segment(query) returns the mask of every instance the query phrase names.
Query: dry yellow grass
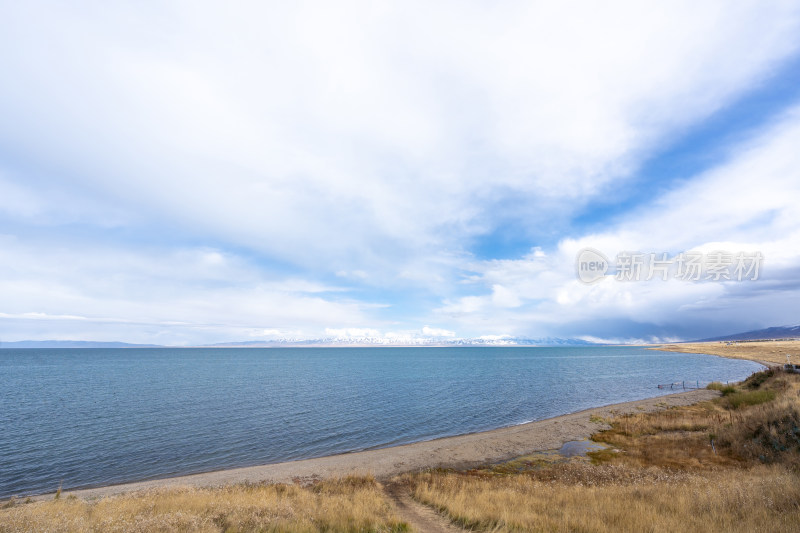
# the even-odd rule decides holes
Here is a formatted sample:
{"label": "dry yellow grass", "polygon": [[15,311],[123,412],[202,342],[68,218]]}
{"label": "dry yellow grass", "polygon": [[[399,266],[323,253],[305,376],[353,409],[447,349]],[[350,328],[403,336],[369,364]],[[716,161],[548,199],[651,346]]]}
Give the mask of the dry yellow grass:
{"label": "dry yellow grass", "polygon": [[[641,470],[623,466],[582,466],[585,474],[583,481],[543,481],[526,474],[487,478],[474,477],[453,473],[427,473],[415,477],[414,498],[438,508],[460,525],[482,531],[623,532],[672,531],[755,532],[776,533],[797,531],[800,518],[800,477],[780,466],[761,466],[745,471],[715,472],[707,476],[693,474],[672,476],[663,472],[659,475],[645,475]],[[608,469],[617,469],[616,475],[603,476]]]}
{"label": "dry yellow grass", "polygon": [[238,485],[212,489],[188,488],[163,489],[106,498],[93,503],[73,498],[14,505],[0,511],[0,532],[220,532],[319,532],[323,531],[368,532],[406,531],[407,527],[394,513],[393,509],[374,480],[370,478],[347,478],[340,480],[326,481],[307,487],[292,485]]}
{"label": "dry yellow grass", "polygon": [[[612,422],[612,428],[593,436],[594,440],[625,450],[614,459],[633,466],[654,466],[679,469],[707,470],[722,466],[738,466],[760,462],[780,463],[792,467],[800,467],[800,375],[769,371],[756,374],[737,387],[731,387],[730,394],[712,402],[703,402],[695,405],[652,413],[621,416]],[[610,456],[608,451],[591,454],[599,459]],[[761,403],[768,398],[776,398]]]}
{"label": "dry yellow grass", "polygon": [[[598,465],[576,462],[543,467],[534,464],[530,471],[509,475],[504,468],[487,468],[464,473],[438,472],[404,476],[417,500],[437,508],[463,526],[483,531],[667,531],[671,530],[765,532],[798,531],[800,520],[800,375],[769,373],[757,374],[717,401],[652,413],[623,416],[612,420],[612,428],[595,436],[596,440],[610,444],[610,449],[592,454]],[[777,398],[753,406],[747,403],[773,397]],[[731,403],[736,394],[749,401]]]}
{"label": "dry yellow grass", "polygon": [[790,355],[792,364],[800,364],[800,341],[740,341],[735,344],[728,345],[724,343],[715,342],[669,344],[653,349],[685,353],[702,353],[732,358],[753,360],[782,364],[787,363],[786,354]]}

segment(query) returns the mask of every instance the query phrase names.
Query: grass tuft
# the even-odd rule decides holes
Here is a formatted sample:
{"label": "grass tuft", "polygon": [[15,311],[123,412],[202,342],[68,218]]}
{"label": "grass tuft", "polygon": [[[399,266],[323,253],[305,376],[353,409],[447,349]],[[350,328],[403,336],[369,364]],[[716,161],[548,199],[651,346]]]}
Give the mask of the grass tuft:
{"label": "grass tuft", "polygon": [[739,409],[745,406],[754,406],[774,400],[776,395],[775,391],[771,390],[753,390],[751,391],[747,391],[733,392],[725,397],[725,405],[732,409]]}
{"label": "grass tuft", "polygon": [[750,389],[756,389],[769,380],[775,376],[775,372],[771,369],[764,371],[755,373],[750,376],[744,381],[743,385]]}
{"label": "grass tuft", "polygon": [[11,508],[15,506],[17,502],[16,497],[12,496],[10,499],[4,502],[0,503],[0,509],[7,509]]}

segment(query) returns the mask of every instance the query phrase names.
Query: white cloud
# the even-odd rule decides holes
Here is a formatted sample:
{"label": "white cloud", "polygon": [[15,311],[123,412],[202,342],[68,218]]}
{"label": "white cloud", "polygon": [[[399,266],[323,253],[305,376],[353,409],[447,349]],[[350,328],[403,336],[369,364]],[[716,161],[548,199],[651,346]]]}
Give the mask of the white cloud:
{"label": "white cloud", "polygon": [[440,250],[462,250],[465,238],[491,230],[497,223],[496,204],[515,198],[517,207],[506,213],[526,232],[543,217],[563,215],[626,176],[653,144],[717,110],[770,73],[775,64],[794,50],[799,13],[789,4],[674,3],[657,8],[633,2],[599,6],[509,4],[503,7],[464,3],[329,6],[325,3],[292,6],[256,5],[221,11],[213,4],[173,5],[152,13],[145,5],[84,13],[64,5],[41,11],[18,4],[6,14],[2,66],[8,74],[0,105],[14,149],[59,167],[57,181],[67,180],[126,209],[308,267],[341,270],[375,270],[374,284],[408,278],[408,263],[435,261]]}
{"label": "white cloud", "polygon": [[[611,324],[690,325],[694,321],[702,327],[727,328],[731,331],[796,322],[800,307],[800,287],[796,281],[800,263],[800,222],[795,214],[800,201],[800,108],[791,110],[749,140],[732,148],[728,162],[700,175],[647,204],[640,206],[604,232],[561,241],[556,250],[546,254],[536,250],[518,260],[489,261],[472,265],[471,285],[483,293],[448,301],[436,312],[464,329],[485,327],[506,328],[516,334],[544,335],[556,328],[583,327],[594,322],[596,330]],[[765,257],[758,282],[696,283],[675,280],[625,283],[608,278],[595,285],[586,285],[575,279],[574,262],[577,252],[584,247],[594,247],[613,259],[621,251],[668,252],[670,256],[682,251],[695,250],[707,253],[714,250],[761,252]],[[631,336],[593,334],[597,338],[614,339],[635,338]],[[509,300],[498,295],[506,295],[516,306],[509,311]]]}
{"label": "white cloud", "polygon": [[[477,239],[507,225],[519,236],[563,234],[570,218],[587,204],[622,187],[646,157],[768,79],[798,48],[800,9],[793,3],[686,2],[652,6],[635,2],[567,4],[449,2],[246,4],[230,10],[210,2],[92,6],[8,4],[0,17],[0,117],[0,215],[7,238],[0,242],[0,311],[15,323],[2,334],[96,338],[98,332],[128,340],[194,342],[283,333],[417,337],[422,323],[438,324],[431,332],[523,333],[607,315],[665,323],[689,305],[699,313],[741,295],[714,285],[579,285],[571,275],[575,250],[587,244],[612,253],[623,249],[674,250],[715,245],[757,247],[769,257],[765,270],[796,267],[799,232],[792,209],[797,205],[796,113],[730,157],[732,161],[676,189],[599,235],[579,235],[516,260],[475,261],[468,251]],[[69,329],[53,318],[26,327],[28,313],[86,317],[86,329]],[[762,323],[795,306],[769,306],[755,299]],[[395,300],[442,301],[430,314]]]}
{"label": "white cloud", "polygon": [[364,324],[376,309],[368,303],[348,299],[344,290],[291,278],[269,279],[253,265],[241,258],[210,249],[152,249],[146,252],[113,247],[50,247],[50,243],[21,242],[6,238],[0,240],[0,299],[2,306],[0,337],[7,341],[45,335],[49,338],[88,340],[120,340],[185,344],[238,340],[252,336],[253,332],[282,331],[288,336],[295,334],[299,323],[308,329],[306,336],[319,335],[326,326]]}
{"label": "white cloud", "polygon": [[13,216],[26,218],[35,216],[39,214],[41,210],[40,202],[36,195],[19,184],[11,181],[6,178],[0,172],[0,212],[5,212]]}
{"label": "white cloud", "polygon": [[492,285],[492,302],[495,306],[505,308],[514,308],[519,307],[522,303],[520,299],[515,292],[499,284]]}
{"label": "white cloud", "polygon": [[455,332],[448,330],[440,328],[435,328],[427,326],[422,327],[422,333],[424,336],[437,337],[455,337]]}
{"label": "white cloud", "polygon": [[367,338],[377,338],[383,336],[381,332],[375,329],[367,328],[325,328],[325,335],[331,337],[338,339]]}
{"label": "white cloud", "polygon": [[508,335],[483,335],[478,338],[485,341],[495,341],[508,340],[512,339],[512,337]]}

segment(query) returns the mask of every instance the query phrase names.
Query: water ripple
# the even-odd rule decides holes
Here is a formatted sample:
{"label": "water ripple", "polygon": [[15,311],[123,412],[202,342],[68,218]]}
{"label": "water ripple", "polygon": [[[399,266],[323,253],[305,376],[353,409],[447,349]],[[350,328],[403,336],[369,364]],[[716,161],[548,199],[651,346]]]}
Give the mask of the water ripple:
{"label": "water ripple", "polygon": [[0,498],[54,490],[62,480],[65,488],[84,487],[327,455],[478,431],[535,420],[604,404],[661,395],[655,384],[683,380],[740,380],[759,368],[756,363],[698,355],[657,352],[631,347],[553,348],[407,348],[304,349],[182,349],[0,350]]}

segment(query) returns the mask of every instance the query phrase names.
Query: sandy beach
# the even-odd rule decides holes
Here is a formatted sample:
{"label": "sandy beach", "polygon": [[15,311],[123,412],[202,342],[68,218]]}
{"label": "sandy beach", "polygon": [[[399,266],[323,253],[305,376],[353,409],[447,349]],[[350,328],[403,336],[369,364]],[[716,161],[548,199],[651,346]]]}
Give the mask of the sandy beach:
{"label": "sandy beach", "polygon": [[438,467],[449,468],[467,468],[504,461],[535,452],[557,449],[566,442],[585,439],[608,426],[599,419],[625,413],[646,412],[690,404],[714,398],[719,393],[708,390],[696,390],[676,394],[594,408],[530,423],[483,432],[445,438],[392,447],[296,461],[233,469],[183,476],[78,490],[65,490],[64,494],[70,494],[83,498],[95,498],[128,492],[168,486],[212,486],[248,482],[309,482],[325,478],[356,474],[371,474],[380,479],[403,473]]}
{"label": "sandy beach", "polygon": [[800,340],[777,340],[775,341],[739,341],[731,343],[721,342],[701,342],[659,345],[650,348],[655,350],[685,353],[700,353],[720,356],[726,358],[752,360],[769,367],[783,366],[787,361],[788,354],[792,363],[800,364]]}

